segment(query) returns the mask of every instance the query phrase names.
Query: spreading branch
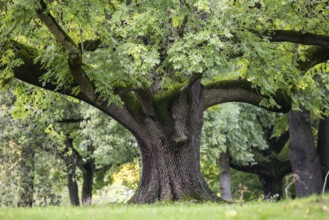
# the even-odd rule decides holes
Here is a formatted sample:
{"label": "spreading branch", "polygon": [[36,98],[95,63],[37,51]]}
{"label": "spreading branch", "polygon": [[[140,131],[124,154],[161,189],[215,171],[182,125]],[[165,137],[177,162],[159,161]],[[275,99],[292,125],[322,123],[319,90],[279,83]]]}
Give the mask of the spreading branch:
{"label": "spreading branch", "polygon": [[261,106],[260,102],[267,97],[262,96],[257,88],[253,87],[251,82],[244,80],[226,80],[224,81],[220,81],[212,83],[205,85],[203,89],[205,101],[204,107],[205,109],[214,105],[229,102],[242,102],[247,103],[264,108],[271,111],[276,112],[289,112],[291,105],[291,101],[289,97],[282,93],[278,92],[272,97],[280,107],[272,106],[273,107]]}
{"label": "spreading branch", "polygon": [[[75,80],[75,82],[71,84],[69,88],[58,88],[56,85],[49,82],[44,82],[40,79],[48,72],[39,61],[35,62],[36,58],[38,55],[36,49],[18,42],[12,41],[12,45],[13,45],[17,54],[17,57],[22,59],[24,63],[18,67],[14,68],[14,77],[22,81],[38,87],[53,91],[76,98],[80,100],[84,101],[101,110],[116,120],[133,133],[138,133],[140,128],[130,113],[125,109],[120,107],[113,103],[110,105],[107,101],[99,100],[95,91],[94,86],[86,74],[82,67],[82,58],[80,49],[59,25],[51,14],[47,11],[46,4],[41,0],[40,1],[41,8],[37,9],[36,11],[40,20],[44,23],[55,38],[59,43],[61,45],[65,48],[69,55],[69,59],[68,63],[72,74]],[[84,48],[89,51],[92,51],[97,49],[101,43],[99,39],[92,41],[86,41]],[[80,85],[80,93],[76,94],[73,94],[71,88],[75,87]]]}
{"label": "spreading branch", "polygon": [[308,71],[309,69],[318,64],[325,62],[329,60],[329,36],[310,33],[304,33],[296,31],[290,30],[276,30],[278,31],[266,32],[261,35],[269,37],[270,41],[275,42],[287,42],[305,45],[315,45],[309,48],[305,51],[305,59],[298,61],[297,65],[298,69],[304,72]]}
{"label": "spreading branch", "polygon": [[47,6],[43,0],[39,0],[41,6],[39,9],[35,9],[39,18],[45,25],[60,45],[62,45],[69,54],[69,60],[68,62],[70,70],[75,80],[76,80],[80,87],[81,92],[91,101],[95,101],[97,98],[94,86],[85,72],[82,67],[82,56],[78,46],[74,42],[70,37],[61,27],[57,22],[53,16],[47,10]]}
{"label": "spreading branch", "polygon": [[302,71],[302,72],[306,72],[313,67],[318,64],[326,62],[329,60],[329,47],[323,47],[316,46],[308,48],[305,52],[305,59],[301,60],[299,60],[297,64],[298,69]]}
{"label": "spreading branch", "polygon": [[316,45],[324,47],[329,47],[329,36],[321,35],[310,33],[303,33],[298,31],[288,30],[277,30],[275,31],[262,33],[261,36],[265,36],[270,38],[270,41],[275,42],[288,42],[301,44],[306,45]]}
{"label": "spreading branch", "polygon": [[273,175],[272,171],[270,170],[274,167],[279,167],[278,172],[283,176],[288,173],[292,171],[291,168],[290,162],[289,160],[285,161],[282,161],[276,160],[275,159],[270,162],[272,163],[260,163],[252,165],[243,165],[231,162],[230,161],[230,166],[235,169],[241,171],[255,174],[260,175],[265,175],[269,176]]}

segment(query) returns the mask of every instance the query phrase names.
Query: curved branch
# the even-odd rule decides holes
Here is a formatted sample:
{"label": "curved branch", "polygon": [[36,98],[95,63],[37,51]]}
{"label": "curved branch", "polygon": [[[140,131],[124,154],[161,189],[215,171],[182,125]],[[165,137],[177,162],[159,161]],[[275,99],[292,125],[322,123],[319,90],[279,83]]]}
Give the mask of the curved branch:
{"label": "curved branch", "polygon": [[203,91],[205,100],[204,109],[205,109],[214,105],[229,102],[243,102],[258,106],[274,112],[289,112],[291,105],[291,101],[289,97],[284,94],[279,92],[273,97],[277,104],[282,107],[272,107],[260,106],[260,102],[266,97],[260,95],[259,91],[253,87],[251,82],[244,80],[226,80],[224,81],[220,81],[208,84],[204,86]]}
{"label": "curved branch", "polygon": [[325,62],[329,60],[329,36],[310,33],[304,33],[296,31],[290,30],[278,30],[271,32],[265,32],[263,35],[270,37],[270,41],[275,42],[288,42],[306,45],[316,45],[313,47],[308,48],[305,52],[305,59],[298,62],[298,67],[301,71],[305,72],[317,64]]}
{"label": "curved branch", "polygon": [[261,35],[270,37],[270,41],[275,42],[288,42],[301,44],[306,45],[316,45],[320,46],[329,47],[329,36],[313,34],[314,33],[303,33],[298,31],[288,30],[275,30],[277,31],[266,32]]}
{"label": "curved branch", "polygon": [[[87,96],[81,92],[75,96],[70,89],[65,89],[59,90],[56,85],[49,83],[44,83],[39,78],[46,74],[47,70],[43,69],[40,62],[33,62],[37,56],[36,51],[32,48],[23,44],[17,42],[13,42],[15,48],[17,52],[17,57],[23,60],[24,64],[14,69],[14,77],[22,81],[41,88],[59,93],[73,97],[85,102],[99,109],[116,120],[133,133],[137,133],[140,129],[139,125],[137,124],[135,120],[129,112],[123,108],[120,107],[115,104],[114,103],[110,104],[106,101],[96,100],[92,100]],[[72,85],[73,87],[77,85]]]}
{"label": "curved branch", "polygon": [[318,64],[323,63],[329,60],[329,47],[321,47],[315,46],[307,49],[306,48],[305,55],[305,60],[302,60],[298,61],[298,69],[304,72],[308,71],[309,69]]}
{"label": "curved branch", "polygon": [[[266,175],[270,176],[275,175],[279,175],[283,176],[291,172],[292,172],[291,166],[289,160],[285,161],[281,161],[274,159],[270,161],[272,162],[266,163],[259,163],[252,165],[243,165],[231,162],[230,163],[230,167],[240,171],[251,173],[259,175]],[[274,174],[273,170],[274,168],[276,171]]]}

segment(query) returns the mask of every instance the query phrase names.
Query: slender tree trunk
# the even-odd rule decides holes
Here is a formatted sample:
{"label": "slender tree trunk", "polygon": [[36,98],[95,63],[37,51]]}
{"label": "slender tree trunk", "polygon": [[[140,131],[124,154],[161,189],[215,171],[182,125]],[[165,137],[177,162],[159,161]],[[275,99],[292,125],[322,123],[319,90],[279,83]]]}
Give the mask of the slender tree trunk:
{"label": "slender tree trunk", "polygon": [[296,192],[296,197],[302,197],[321,192],[322,186],[322,176],[320,162],[314,143],[313,135],[311,130],[310,115],[308,111],[304,110],[301,112],[290,111],[288,114],[289,122],[290,146],[289,151],[290,159],[293,172],[296,176],[295,180]]}
{"label": "slender tree trunk", "polygon": [[263,189],[264,199],[267,200],[280,200],[278,199],[282,198],[282,192],[283,176],[276,176],[260,174],[258,175],[261,183],[262,183]]}
{"label": "slender tree trunk", "polygon": [[140,134],[135,136],[138,142],[141,150],[142,160],[142,173],[139,187],[129,202],[136,203],[151,203],[158,200],[206,200],[219,201],[220,199],[210,190],[205,181],[200,169],[200,142],[201,130],[203,122],[203,97],[201,93],[201,87],[199,79],[189,90],[180,91],[176,96],[171,96],[172,100],[163,100],[151,111],[140,120],[143,128]]}
{"label": "slender tree trunk", "polygon": [[19,165],[20,173],[20,182],[19,197],[18,206],[21,207],[31,207],[33,206],[34,184],[34,168],[35,162],[34,160],[35,152],[34,148],[29,146],[30,147],[23,147],[21,154],[21,161]]}
{"label": "slender tree trunk", "polygon": [[68,188],[71,205],[75,206],[79,206],[80,204],[78,188],[78,186],[76,178],[76,164],[73,158],[69,163],[68,161],[66,165],[67,167],[67,172]]}
{"label": "slender tree trunk", "polygon": [[89,205],[93,204],[92,203],[92,199],[93,181],[95,169],[95,164],[93,160],[89,160],[91,161],[87,161],[84,165],[84,169],[82,171],[83,176],[82,195],[82,204]]}
{"label": "slender tree trunk", "polygon": [[[318,151],[320,158],[320,162],[322,170],[323,175],[325,178],[325,176],[329,171],[329,117],[327,117],[325,118],[320,120],[319,126],[318,129]],[[329,182],[327,181],[326,189],[329,190]]]}
{"label": "slender tree trunk", "polygon": [[230,160],[229,155],[227,152],[223,153],[225,152],[221,153],[219,158],[220,174],[220,188],[221,198],[228,201],[232,200],[231,190],[230,173]]}

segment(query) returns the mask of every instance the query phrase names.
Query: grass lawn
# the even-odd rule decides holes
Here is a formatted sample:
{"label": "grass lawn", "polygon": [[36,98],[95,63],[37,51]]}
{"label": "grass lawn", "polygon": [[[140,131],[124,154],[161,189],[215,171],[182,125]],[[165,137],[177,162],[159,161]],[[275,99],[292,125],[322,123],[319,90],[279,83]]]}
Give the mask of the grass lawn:
{"label": "grass lawn", "polygon": [[118,219],[122,220],[126,219],[137,220],[145,219],[149,220],[168,219],[238,219],[248,220],[255,219],[276,219],[280,220],[285,219],[293,220],[308,219],[320,220],[323,219],[329,219],[329,195],[323,197],[313,197],[305,199],[284,201],[276,203],[268,202],[249,203],[242,205],[199,204],[179,203],[164,204],[142,205],[112,205],[92,207],[81,207],[77,208],[67,207],[26,208],[0,208],[0,220],[27,220],[31,219],[40,220],[50,220],[54,219],[62,220],[66,219],[89,220],[98,220],[103,219],[109,220]]}

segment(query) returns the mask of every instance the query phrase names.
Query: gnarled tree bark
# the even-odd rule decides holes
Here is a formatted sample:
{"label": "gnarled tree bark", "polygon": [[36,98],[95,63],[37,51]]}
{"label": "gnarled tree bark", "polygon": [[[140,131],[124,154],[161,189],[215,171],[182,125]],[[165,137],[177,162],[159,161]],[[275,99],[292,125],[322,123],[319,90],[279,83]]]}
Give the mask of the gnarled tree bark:
{"label": "gnarled tree bark", "polygon": [[[141,149],[142,159],[142,173],[139,187],[135,194],[130,201],[133,203],[150,203],[159,200],[201,200],[220,201],[220,199],[210,190],[205,181],[201,172],[199,163],[200,159],[200,138],[203,121],[203,96],[200,81],[199,79],[190,86],[182,91],[178,90],[176,94],[168,98],[170,100],[162,99],[158,99],[158,106],[154,105],[155,108],[148,109],[140,118],[143,133],[138,134],[137,140]],[[146,103],[146,99],[144,99],[143,103]],[[160,110],[159,106],[162,106]]]}

